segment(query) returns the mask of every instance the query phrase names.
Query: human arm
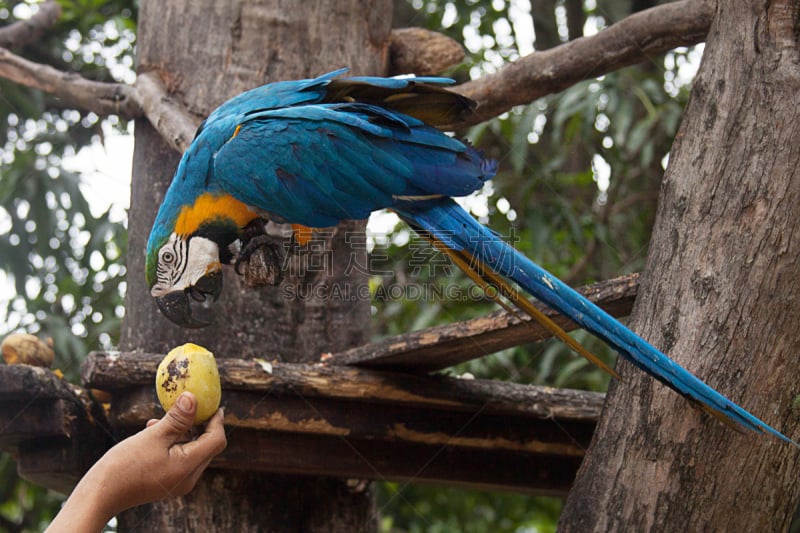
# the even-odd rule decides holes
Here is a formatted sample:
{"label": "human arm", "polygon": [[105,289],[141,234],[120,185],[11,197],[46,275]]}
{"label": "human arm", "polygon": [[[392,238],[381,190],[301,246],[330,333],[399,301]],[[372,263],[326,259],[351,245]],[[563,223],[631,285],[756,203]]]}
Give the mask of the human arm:
{"label": "human arm", "polygon": [[111,517],[128,508],[165,498],[185,495],[191,490],[210,461],[226,447],[222,410],[218,410],[207,423],[204,433],[191,442],[181,442],[191,427],[198,402],[191,393],[184,393],[162,419],[149,421],[145,429],[112,447],[82,478],[46,531],[52,533],[83,531],[99,532]]}

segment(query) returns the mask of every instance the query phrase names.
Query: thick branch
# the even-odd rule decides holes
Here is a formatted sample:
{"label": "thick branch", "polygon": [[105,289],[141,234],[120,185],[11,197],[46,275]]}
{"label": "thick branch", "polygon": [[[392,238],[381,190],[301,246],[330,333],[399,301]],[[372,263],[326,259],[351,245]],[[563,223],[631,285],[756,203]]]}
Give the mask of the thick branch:
{"label": "thick branch", "polygon": [[[326,398],[340,400],[423,406],[434,408],[457,410],[480,408],[494,412],[563,420],[594,420],[599,416],[603,395],[598,393],[522,385],[485,380],[464,380],[442,376],[418,376],[346,367],[279,363],[272,364],[269,372],[254,360],[224,358],[224,354],[218,354],[217,362],[223,389],[253,392],[267,392],[271,395],[300,395],[307,398]],[[124,353],[118,356],[94,351],[83,365],[82,380],[85,386],[114,392],[137,386],[152,386],[157,367],[164,354]]]}
{"label": "thick branch", "polygon": [[153,126],[171,147],[180,153],[184,152],[190,144],[200,120],[189,114],[184,107],[169,97],[161,80],[155,72],[140,73],[135,84],[144,114]]}
{"label": "thick branch", "polygon": [[[351,365],[370,368],[392,369],[415,372],[429,372],[442,369],[511,347],[552,337],[551,333],[537,322],[529,320],[522,321],[505,311],[496,311],[481,317],[394,336],[336,354],[326,361],[328,365]],[[627,316],[630,312],[638,289],[638,272],[580,288],[581,293],[615,317]],[[537,306],[555,321],[559,326],[568,331],[577,327],[572,321],[539,303]]]}
{"label": "thick branch", "polygon": [[12,53],[4,48],[0,48],[0,76],[18,84],[37,89],[61,98],[69,105],[101,115],[115,114],[125,118],[137,117],[142,113],[136,90],[130,86],[123,84],[96,82],[86,79],[75,73],[63,72],[47,65],[32,62]]}
{"label": "thick branch", "polygon": [[[506,66],[496,73],[459,86],[455,89],[479,102],[478,111],[470,120],[456,126],[461,127],[489,119],[506,111],[515,105],[525,104],[545,95],[560,91],[580,81],[640,62],[678,46],[696,44],[704,39],[713,15],[713,5],[707,1],[683,0],[650,9],[633,15],[594,36],[580,38],[550,50],[535,53]],[[139,75],[150,79],[137,81],[138,92],[127,85],[93,82],[74,74],[61,72],[48,66],[33,63],[0,48],[0,75],[15,82],[57,95],[70,104],[103,115],[114,113],[124,118],[137,118],[144,113],[174,149],[184,151],[193,136],[196,121],[177,104],[169,101],[161,83],[150,73]],[[413,28],[393,32],[391,48],[393,73],[414,71],[419,74],[433,74],[457,62],[460,47],[445,37],[439,38]],[[432,42],[441,55],[435,61],[429,50]],[[171,113],[180,114],[173,119]]]}
{"label": "thick branch", "polygon": [[414,27],[393,30],[389,49],[390,65],[389,75],[414,74],[421,76],[435,75],[459,64],[464,58],[464,51],[461,45],[452,39],[440,33],[421,28]]}
{"label": "thick branch", "polygon": [[21,20],[4,27],[0,28],[0,47],[5,48],[19,48],[35,41],[47,30],[53,26],[61,15],[61,8],[59,4],[51,0],[40,5],[38,12],[26,20]]}
{"label": "thick branch", "polygon": [[[634,14],[594,36],[580,38],[547,51],[534,53],[506,66],[496,73],[458,86],[456,90],[476,100],[479,104],[478,110],[469,120],[453,126],[461,127],[487,120],[504,112],[516,105],[529,103],[538,98],[564,89],[580,81],[638,63],[676,47],[695,44],[704,40],[713,16],[714,6],[708,1],[682,0]],[[172,147],[181,152],[185,150],[193,136],[197,121],[179,105],[169,99],[161,83],[153,73],[140,74],[135,88],[121,84],[93,82],[73,73],[65,73],[48,66],[31,62],[0,47],[0,77],[56,95],[69,104],[101,115],[114,114],[130,119],[145,115]],[[413,28],[394,31],[390,49],[393,74],[412,71],[421,74],[434,74],[458,62],[460,46],[445,37]],[[436,45],[438,58],[431,54],[430,47]]]}
{"label": "thick branch", "polygon": [[490,119],[518,105],[527,104],[543,96],[561,91],[580,81],[588,79],[648,60],[678,46],[688,46],[704,41],[714,15],[714,4],[708,1],[682,0],[661,5],[632,15],[593,36],[579,38],[549,50],[534,53],[501,68],[498,72],[458,86],[455,90],[477,101],[480,107],[470,121],[457,126],[466,126]]}
{"label": "thick branch", "polygon": [[[32,62],[12,53],[6,49],[0,48],[0,77],[62,98],[67,104],[102,115],[115,114],[127,119],[139,118],[144,115],[172,148],[181,153],[187,149],[193,138],[199,119],[187,113],[184,107],[170,98],[162,82],[155,72],[140,73],[134,87],[123,84],[97,82],[86,79],[75,73],[62,72],[47,65]],[[390,48],[392,55],[392,74],[413,72],[422,75],[436,74],[458,63],[463,57],[463,51],[457,43],[444,35],[417,28],[395,30]]]}
{"label": "thick branch", "polygon": [[[494,74],[458,86],[454,89],[476,100],[479,104],[477,112],[467,121],[452,126],[462,127],[490,119],[517,105],[529,103],[543,96],[560,91],[578,82],[647,60],[676,47],[697,44],[704,39],[713,18],[714,8],[710,1],[682,0],[634,14],[594,36],[580,38],[547,51],[534,53],[506,66]],[[421,37],[416,28],[392,32],[392,74],[413,71],[419,74],[432,74],[451,65],[458,55],[453,44],[446,38]],[[159,112],[158,119],[163,126],[154,123],[157,129],[173,147],[181,151],[185,148],[183,141],[190,138],[194,130],[183,118],[174,125],[166,114]],[[425,47],[434,41],[440,50],[447,50],[445,61],[426,59]],[[154,86],[151,103],[158,104],[157,91]],[[150,119],[153,107],[147,106],[146,114]]]}

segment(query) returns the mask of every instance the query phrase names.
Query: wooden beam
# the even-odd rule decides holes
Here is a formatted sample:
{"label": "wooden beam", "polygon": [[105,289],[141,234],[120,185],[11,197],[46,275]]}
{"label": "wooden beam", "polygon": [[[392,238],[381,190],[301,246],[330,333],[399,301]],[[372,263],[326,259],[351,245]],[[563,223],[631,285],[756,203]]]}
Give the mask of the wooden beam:
{"label": "wooden beam", "polygon": [[[522,320],[502,310],[473,319],[390,337],[377,342],[357,347],[331,356],[325,363],[332,365],[345,365],[416,372],[432,372],[474,359],[511,347],[542,340],[552,336],[549,331],[529,319]],[[626,317],[630,312],[638,290],[639,274],[634,273],[579,288],[579,292],[615,317]],[[572,321],[541,304],[536,304],[563,329],[570,331],[577,327]]]}
{"label": "wooden beam", "polygon": [[[340,402],[317,398],[294,398],[266,396],[251,392],[225,391],[223,395],[229,446],[213,463],[211,467],[277,473],[332,476],[458,486],[490,490],[508,490],[536,494],[564,495],[571,485],[594,430],[594,424],[472,412],[456,412],[355,402]],[[150,387],[127,391],[111,405],[113,424],[124,432],[140,430],[149,418],[163,416]]]}
{"label": "wooden beam", "polygon": [[3,401],[0,413],[0,448],[9,451],[17,451],[29,441],[41,438],[49,438],[58,437],[69,438],[76,430],[76,422],[81,410],[77,405],[62,399],[49,399],[41,400],[34,397],[28,400]]}
{"label": "wooden beam", "polygon": [[67,494],[83,474],[105,451],[112,441],[102,408],[93,401],[85,390],[67,382],[48,369],[24,365],[2,365],[0,369],[0,449],[10,453],[16,458],[19,475],[34,483]]}
{"label": "wooden beam", "polygon": [[[414,375],[365,369],[322,365],[293,364],[272,362],[268,372],[258,360],[225,358],[228,354],[216,354],[223,390],[251,391],[283,396],[296,395],[344,400],[412,405],[455,410],[469,410],[477,406],[490,408],[499,413],[520,413],[535,417],[565,420],[598,420],[604,397],[601,393],[527,385],[491,380],[467,380],[441,376]],[[85,386],[113,392],[131,387],[145,386],[154,387],[156,369],[164,354],[92,352],[84,363],[82,379]]]}
{"label": "wooden beam", "polygon": [[414,445],[375,440],[240,430],[231,433],[226,451],[212,463],[212,467],[267,471],[299,475],[313,474],[348,478],[430,484],[486,490],[505,490],[537,495],[563,496],[568,492],[582,459],[574,456],[544,456],[499,449],[469,449],[448,445]]}
{"label": "wooden beam", "polygon": [[[382,404],[369,401],[341,401],[320,397],[305,397],[294,393],[287,396],[229,390],[225,390],[221,406],[226,410],[226,427],[396,442],[469,448],[507,450],[519,452],[581,457],[592,435],[595,420],[558,420],[520,414],[514,415],[499,413],[488,406],[476,406],[470,410],[434,409],[427,406]],[[110,418],[115,426],[135,430],[143,428],[148,419],[164,416],[151,386],[127,390],[113,401]]]}
{"label": "wooden beam", "polygon": [[11,400],[23,400],[30,399],[34,393],[38,399],[54,399],[58,398],[71,399],[84,403],[90,401],[87,393],[81,389],[55,374],[51,369],[23,364],[14,365],[0,365],[0,401]]}
{"label": "wooden beam", "polygon": [[[218,358],[229,447],[211,466],[281,473],[422,482],[562,495],[568,489],[594,431],[603,400],[602,394],[483,380],[464,380],[441,376],[412,375],[346,367],[273,363],[269,372],[258,361]],[[164,416],[155,396],[154,376],[161,354],[124,353],[115,356],[96,352],[88,358],[82,378],[88,385],[111,390],[114,396],[110,416],[113,426],[125,432],[137,431],[151,418]]]}

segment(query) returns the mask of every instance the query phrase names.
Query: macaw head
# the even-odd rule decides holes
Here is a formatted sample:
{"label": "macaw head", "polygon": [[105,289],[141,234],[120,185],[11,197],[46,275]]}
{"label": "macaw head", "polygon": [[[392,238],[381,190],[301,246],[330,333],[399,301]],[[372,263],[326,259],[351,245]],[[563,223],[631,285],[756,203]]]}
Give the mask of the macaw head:
{"label": "macaw head", "polygon": [[163,314],[173,322],[183,327],[196,328],[207,326],[211,322],[210,318],[202,315],[196,306],[192,309],[192,302],[206,303],[210,296],[211,301],[216,301],[222,290],[222,270],[218,243],[199,234],[183,236],[173,232],[160,245],[156,244],[154,252],[147,257],[146,276],[150,291]]}
{"label": "macaw head", "polygon": [[230,246],[240,235],[241,228],[258,216],[244,204],[226,194],[215,194],[207,192],[197,197],[193,203],[177,207],[172,205],[169,192],[159,212],[148,242],[146,262],[146,278],[151,293],[163,314],[173,322],[183,327],[198,328],[210,325],[211,319],[210,304],[217,300],[222,290],[222,264],[231,262],[232,256]]}

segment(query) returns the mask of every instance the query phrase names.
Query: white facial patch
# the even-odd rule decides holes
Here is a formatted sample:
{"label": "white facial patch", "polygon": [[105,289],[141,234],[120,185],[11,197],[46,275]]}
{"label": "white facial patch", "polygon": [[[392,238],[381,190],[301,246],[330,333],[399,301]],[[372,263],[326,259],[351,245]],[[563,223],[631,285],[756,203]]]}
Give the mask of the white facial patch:
{"label": "white facial patch", "polygon": [[194,285],[199,279],[209,273],[219,271],[221,267],[218,246],[214,241],[200,236],[191,237],[188,241],[173,233],[165,244],[159,249],[156,273],[157,281],[151,289],[151,296],[158,297],[173,291],[183,290]]}

